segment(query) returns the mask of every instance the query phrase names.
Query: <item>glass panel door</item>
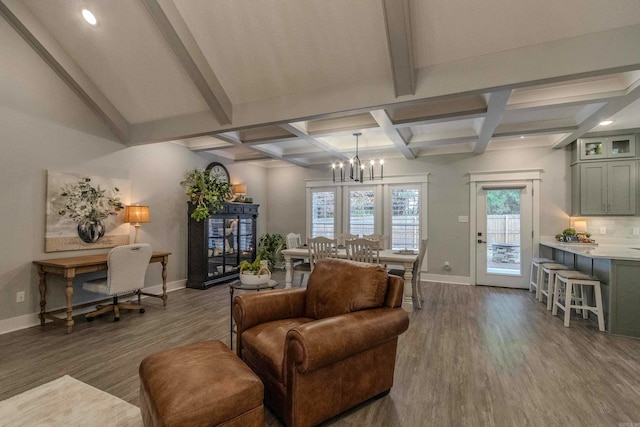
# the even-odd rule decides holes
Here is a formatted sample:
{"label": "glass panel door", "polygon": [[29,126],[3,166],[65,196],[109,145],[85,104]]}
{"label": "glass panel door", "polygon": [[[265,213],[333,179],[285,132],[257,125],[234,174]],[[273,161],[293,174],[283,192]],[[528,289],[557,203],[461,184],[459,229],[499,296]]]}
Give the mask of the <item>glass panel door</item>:
{"label": "glass panel door", "polygon": [[532,251],[532,208],[531,183],[520,186],[505,184],[505,188],[480,188],[477,201],[477,270],[476,275],[478,284],[521,288],[525,288],[525,271],[528,267]]}

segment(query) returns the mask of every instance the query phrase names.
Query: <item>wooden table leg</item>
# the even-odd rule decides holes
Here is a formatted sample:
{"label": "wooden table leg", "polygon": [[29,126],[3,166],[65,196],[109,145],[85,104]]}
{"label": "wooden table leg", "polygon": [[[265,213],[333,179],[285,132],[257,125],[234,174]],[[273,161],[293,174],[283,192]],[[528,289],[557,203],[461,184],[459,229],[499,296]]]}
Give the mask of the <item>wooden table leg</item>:
{"label": "wooden table leg", "polygon": [[230,292],[230,349],[233,350],[233,319],[232,312],[233,302],[234,288],[231,286],[229,286]]}
{"label": "wooden table leg", "polygon": [[291,288],[292,282],[292,262],[291,255],[286,254],[285,256],[284,254],[285,264],[285,289]]}
{"label": "wooden table leg", "polygon": [[45,326],[46,297],[46,287],[47,289],[46,277],[47,273],[43,271],[42,266],[38,266],[38,271],[40,279],[39,281],[40,303],[40,322],[41,326]]}
{"label": "wooden table leg", "polygon": [[73,328],[74,322],[72,315],[73,288],[73,277],[67,277],[66,288],[66,318],[67,334],[71,333]]}
{"label": "wooden table leg", "polygon": [[412,287],[413,273],[413,263],[403,263],[404,271],[404,287],[402,307],[405,311],[409,312],[413,312],[413,291]]}
{"label": "wooden table leg", "polygon": [[168,297],[167,294],[166,288],[167,288],[166,284],[167,280],[167,272],[166,267],[168,260],[168,256],[165,256],[161,262],[162,266],[162,280],[163,284],[162,288],[163,290],[162,294],[163,306],[166,306]]}

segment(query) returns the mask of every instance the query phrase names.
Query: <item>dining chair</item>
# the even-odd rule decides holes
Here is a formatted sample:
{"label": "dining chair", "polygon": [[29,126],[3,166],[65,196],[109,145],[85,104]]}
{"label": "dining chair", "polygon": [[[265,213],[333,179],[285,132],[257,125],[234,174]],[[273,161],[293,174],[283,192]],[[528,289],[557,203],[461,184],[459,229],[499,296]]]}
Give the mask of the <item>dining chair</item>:
{"label": "dining chair", "polygon": [[[305,259],[301,258],[292,258],[291,261],[294,272],[299,270],[301,273],[300,284],[301,288],[305,278],[311,271],[311,266],[309,261]],[[302,246],[301,239],[301,235],[298,233],[289,233],[286,237],[287,244],[287,248],[293,249],[294,248],[298,248]]]}
{"label": "dining chair", "polygon": [[374,234],[363,235],[363,238],[376,241],[379,243],[379,248],[380,250],[384,250],[386,248],[389,237],[378,233],[374,233]]}
{"label": "dining chair", "polygon": [[347,233],[341,233],[336,236],[338,246],[344,246],[346,241],[346,240],[359,238],[359,235],[355,234]]}
{"label": "dining chair", "polygon": [[318,260],[325,258],[337,258],[337,239],[330,239],[322,236],[314,238],[308,240],[308,246],[309,256],[311,271],[313,271],[314,265]]}
{"label": "dining chair", "polygon": [[356,261],[372,264],[379,264],[379,241],[362,238],[358,238],[356,239],[352,239],[346,240],[346,246],[347,258]]}
{"label": "dining chair", "polygon": [[[85,314],[86,321],[92,321],[94,317],[111,311],[115,313],[114,321],[119,321],[121,308],[131,310],[138,309],[141,314],[145,311],[140,304],[140,291],[144,286],[145,275],[152,253],[150,244],[133,244],[114,247],[107,255],[107,277],[91,280],[83,283],[82,288],[88,291],[108,295],[113,298],[112,304],[102,305],[97,305],[96,310]],[[138,295],[138,301],[119,302],[117,297],[132,293]]]}

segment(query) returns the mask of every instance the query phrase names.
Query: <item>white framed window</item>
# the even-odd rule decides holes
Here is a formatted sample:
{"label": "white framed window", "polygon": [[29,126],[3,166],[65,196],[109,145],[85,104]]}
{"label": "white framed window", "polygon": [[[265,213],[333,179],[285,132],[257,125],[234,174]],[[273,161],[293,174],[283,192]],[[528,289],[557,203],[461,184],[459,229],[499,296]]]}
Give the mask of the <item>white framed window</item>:
{"label": "white framed window", "polygon": [[319,188],[310,190],[310,211],[309,220],[310,237],[313,238],[321,236],[334,239],[337,223],[337,193],[335,188]]}
{"label": "white framed window", "polygon": [[391,249],[419,249],[420,239],[426,239],[428,174],[421,175],[385,177],[384,181],[367,182],[362,184],[320,181],[307,181],[307,228],[309,237],[325,236],[331,238],[346,232],[359,235],[379,233],[389,237],[389,245]]}
{"label": "white framed window", "polygon": [[391,207],[390,212],[390,241],[391,248],[395,250],[402,249],[407,249],[418,250],[420,245],[421,235],[421,208],[422,206],[420,186],[392,186],[389,191]]}
{"label": "white framed window", "polygon": [[348,198],[346,203],[348,207],[348,225],[347,232],[353,234],[360,235],[373,234],[376,229],[376,211],[380,209],[378,208],[375,187],[351,187],[348,191]]}

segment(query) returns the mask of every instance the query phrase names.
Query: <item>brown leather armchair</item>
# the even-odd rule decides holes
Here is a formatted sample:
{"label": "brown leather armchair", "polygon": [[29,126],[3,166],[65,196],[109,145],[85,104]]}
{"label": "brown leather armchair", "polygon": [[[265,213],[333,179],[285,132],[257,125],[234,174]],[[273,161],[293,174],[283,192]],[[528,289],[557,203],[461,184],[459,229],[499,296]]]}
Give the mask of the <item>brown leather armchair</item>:
{"label": "brown leather armchair", "polygon": [[237,353],[261,379],[265,386],[265,403],[289,426],[312,426],[330,418],[370,398],[389,391],[393,384],[393,380],[398,336],[408,329],[409,321],[407,314],[401,307],[404,283],[402,278],[390,275],[380,266],[337,259],[322,259],[316,264],[305,289],[278,290],[240,295],[233,300],[233,315],[237,325],[238,338]]}

